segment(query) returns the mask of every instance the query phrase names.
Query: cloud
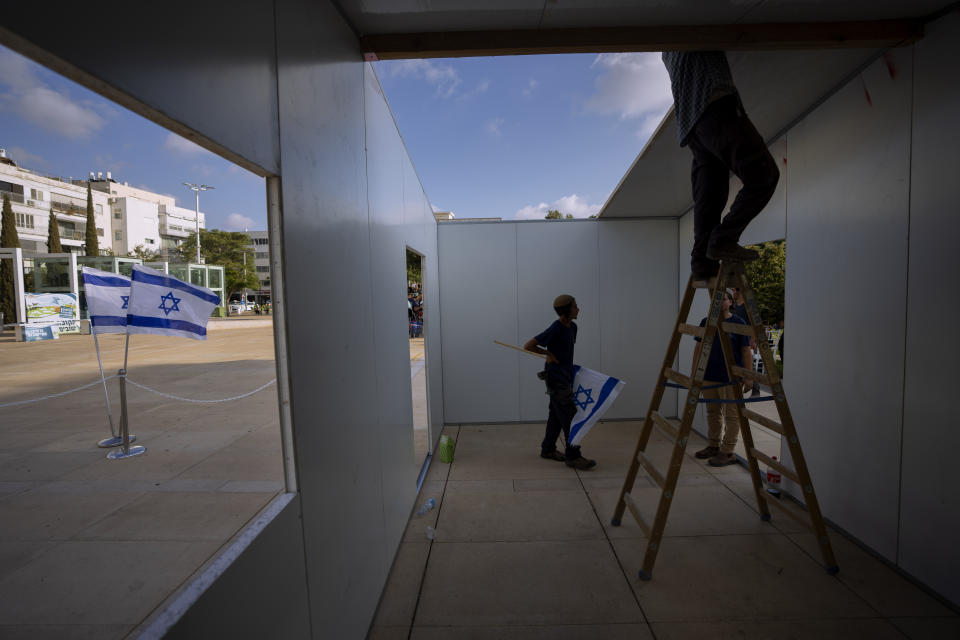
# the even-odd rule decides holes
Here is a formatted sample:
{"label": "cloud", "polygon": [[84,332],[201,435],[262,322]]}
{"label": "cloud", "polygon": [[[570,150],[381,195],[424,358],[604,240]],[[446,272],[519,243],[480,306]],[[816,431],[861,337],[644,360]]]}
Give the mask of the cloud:
{"label": "cloud", "polygon": [[490,120],[485,123],[484,130],[488,133],[495,136],[501,136],[501,128],[504,123],[504,118],[496,118],[491,120]]}
{"label": "cloud", "polygon": [[644,139],[652,133],[672,103],[672,96],[669,77],[658,53],[615,53],[611,54],[598,54],[591,67],[600,69],[601,73],[595,80],[595,91],[585,103],[585,110],[603,115],[615,115],[621,120],[641,120],[641,125],[636,134]]}
{"label": "cloud", "polygon": [[419,79],[435,87],[436,96],[443,98],[450,98],[455,92],[461,80],[457,71],[450,64],[437,63],[431,60],[419,59],[413,59],[379,64],[378,68],[383,70],[387,76]]}
{"label": "cloud", "polygon": [[0,48],[0,80],[8,89],[0,94],[0,110],[12,111],[25,120],[37,126],[69,139],[89,138],[105,127],[108,120],[103,116],[113,113],[104,103],[90,101],[76,102],[66,92],[52,89],[37,76],[28,60],[11,51]]}
{"label": "cloud", "polygon": [[176,153],[185,155],[204,154],[212,153],[196,144],[172,132],[167,135],[164,141],[163,148]]}
{"label": "cloud", "polygon": [[527,86],[521,90],[522,95],[526,97],[530,97],[535,89],[538,85],[538,82],[534,79],[530,79]]}
{"label": "cloud", "polygon": [[460,101],[466,101],[480,94],[487,92],[491,84],[489,80],[481,80],[474,89],[460,95],[457,99]]}
{"label": "cloud", "polygon": [[583,198],[574,193],[560,198],[549,204],[542,202],[537,205],[528,205],[518,210],[514,215],[514,219],[544,219],[549,210],[556,209],[564,215],[571,214],[576,218],[586,218],[599,212],[603,204],[590,204]]}
{"label": "cloud", "polygon": [[228,215],[224,224],[224,230],[231,231],[244,231],[242,230],[256,227],[255,221],[251,218],[238,213],[232,213]]}
{"label": "cloud", "polygon": [[8,157],[11,157],[20,167],[29,167],[46,165],[45,159],[41,156],[32,153],[20,147],[12,147],[8,149]]}

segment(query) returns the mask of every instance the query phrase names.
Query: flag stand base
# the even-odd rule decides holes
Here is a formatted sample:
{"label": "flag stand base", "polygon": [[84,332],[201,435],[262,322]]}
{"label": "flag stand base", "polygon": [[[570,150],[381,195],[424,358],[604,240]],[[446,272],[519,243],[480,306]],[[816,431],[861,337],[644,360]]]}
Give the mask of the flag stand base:
{"label": "flag stand base", "polygon": [[106,457],[113,460],[137,456],[145,453],[146,449],[144,446],[136,445],[128,448],[112,451],[108,453]]}
{"label": "flag stand base", "polygon": [[[124,445],[124,439],[120,436],[114,436],[102,440],[97,443],[97,446],[101,448],[112,448]],[[136,435],[130,435],[129,440],[131,443],[136,441]]]}

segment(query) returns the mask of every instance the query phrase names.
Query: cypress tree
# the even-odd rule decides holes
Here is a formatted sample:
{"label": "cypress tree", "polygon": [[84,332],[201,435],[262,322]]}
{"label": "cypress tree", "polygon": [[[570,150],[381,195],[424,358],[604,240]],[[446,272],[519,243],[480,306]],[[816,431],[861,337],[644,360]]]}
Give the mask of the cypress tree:
{"label": "cypress tree", "polygon": [[99,246],[94,214],[94,210],[91,187],[88,181],[87,197],[85,242],[86,252],[86,256],[99,256]]}
{"label": "cypress tree", "polygon": [[[5,323],[12,323],[17,321],[16,313],[13,274],[13,265],[11,260],[0,260],[0,310],[3,314]],[[21,246],[16,228],[15,218],[8,195],[4,193],[3,197],[2,212],[0,219],[0,247],[7,248],[16,248]]]}
{"label": "cypress tree", "polygon": [[47,249],[48,253],[62,253],[63,251],[59,230],[59,227],[52,205],[50,209]]}

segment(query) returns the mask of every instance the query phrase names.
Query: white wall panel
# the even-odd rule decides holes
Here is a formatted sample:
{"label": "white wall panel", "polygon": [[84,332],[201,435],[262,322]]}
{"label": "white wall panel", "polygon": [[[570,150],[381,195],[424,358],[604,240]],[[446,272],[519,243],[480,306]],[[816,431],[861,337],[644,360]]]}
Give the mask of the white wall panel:
{"label": "white wall panel", "polygon": [[[417,460],[414,451],[406,289],[406,252],[404,214],[404,168],[406,153],[372,67],[364,64],[366,147],[375,151],[367,156],[367,196],[369,208],[372,285],[373,325],[372,341],[377,355],[376,392],[366,401],[377,406],[378,435],[367,445],[379,447],[380,453],[385,534],[383,542],[385,558],[391,558],[402,535],[416,491],[417,475],[423,460]],[[348,322],[353,322],[353,314],[341,307],[335,315]]]}
{"label": "white wall panel", "polygon": [[785,387],[801,441],[825,514],[890,560],[896,557],[899,450],[904,347],[909,156],[911,49],[895,49],[890,54],[899,73],[893,76],[883,62],[875,63],[788,133],[790,155],[786,292]]}
{"label": "white wall panel", "polygon": [[960,83],[944,80],[956,77],[956,63],[960,58],[960,14],[954,13],[927,27],[925,38],[916,44],[911,201],[910,214],[909,286],[907,322],[899,562],[904,569],[960,605],[960,552],[956,544],[956,533],[960,531],[960,493],[951,474],[960,445],[956,406],[948,401],[956,397],[956,368],[960,358],[958,342],[948,337],[960,315],[960,301],[957,284],[960,279],[960,265],[957,261],[957,239],[960,235],[960,218],[957,205],[960,195],[955,154],[960,145],[957,117],[960,112]]}
{"label": "white wall panel", "polygon": [[[609,221],[601,220],[598,224],[601,360],[603,372],[625,380],[627,385],[606,417],[611,418],[645,417],[677,313],[677,222],[672,220],[653,220]],[[668,388],[661,403],[661,415],[672,416],[676,413],[676,391]]]}
{"label": "white wall panel", "polygon": [[[780,171],[780,180],[771,199],[761,212],[748,226],[741,237],[740,244],[747,245],[786,238],[787,183],[786,176],[788,168],[788,151],[786,137],[781,137],[768,147]],[[742,184],[734,176],[731,186],[730,201],[734,198]]]}
{"label": "white wall panel", "polygon": [[[514,316],[518,327],[518,343],[523,343],[548,327],[557,317],[552,307],[553,301],[560,294],[566,293],[575,296],[580,311],[574,357],[576,363],[602,372],[600,357],[600,328],[602,317],[600,312],[598,285],[599,271],[597,221],[584,221],[550,221],[516,224],[517,248],[516,262],[518,290]],[[519,385],[519,421],[546,421],[548,401],[544,383],[535,375],[543,366],[543,360],[520,354]]]}
{"label": "white wall panel", "polygon": [[447,223],[438,225],[438,247],[442,309],[442,355],[444,414],[447,423],[516,421],[519,414],[519,390],[518,383],[521,360],[534,358],[493,344],[494,339],[515,344],[519,341],[517,322],[517,225]]}

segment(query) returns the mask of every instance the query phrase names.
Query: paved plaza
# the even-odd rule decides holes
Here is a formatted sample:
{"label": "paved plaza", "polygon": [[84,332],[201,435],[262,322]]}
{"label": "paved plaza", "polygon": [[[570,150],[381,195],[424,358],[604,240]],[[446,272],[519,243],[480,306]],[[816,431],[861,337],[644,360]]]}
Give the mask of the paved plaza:
{"label": "paved plaza", "polygon": [[[183,403],[132,387],[128,391],[131,431],[147,449],[145,456],[109,461],[95,443],[110,435],[102,386],[98,385],[66,396],[0,410],[0,638],[120,638],[130,633],[234,537],[284,486],[275,384],[243,400],[212,404]],[[271,319],[235,319],[212,321],[208,341],[144,335],[131,336],[128,369],[131,380],[168,394],[195,399],[221,399],[251,391],[276,377]],[[99,379],[92,335],[68,335],[51,342],[16,343],[7,335],[0,338],[0,403],[59,393]],[[99,337],[107,376],[122,366],[124,335],[103,335]],[[108,380],[115,422],[119,417],[118,383]]]}

